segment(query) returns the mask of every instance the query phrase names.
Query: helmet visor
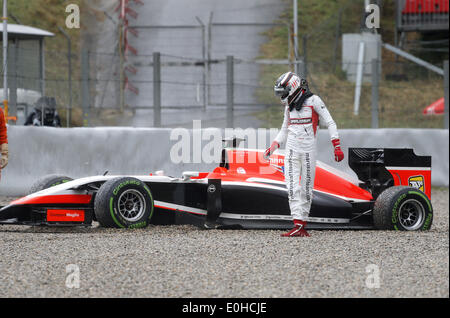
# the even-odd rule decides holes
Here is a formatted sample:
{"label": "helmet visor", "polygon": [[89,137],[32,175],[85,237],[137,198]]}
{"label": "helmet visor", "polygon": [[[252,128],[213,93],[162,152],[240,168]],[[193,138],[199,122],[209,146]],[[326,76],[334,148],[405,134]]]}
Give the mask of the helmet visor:
{"label": "helmet visor", "polygon": [[289,88],[285,87],[275,86],[274,89],[275,96],[277,96],[281,98],[281,99],[285,99],[289,94]]}

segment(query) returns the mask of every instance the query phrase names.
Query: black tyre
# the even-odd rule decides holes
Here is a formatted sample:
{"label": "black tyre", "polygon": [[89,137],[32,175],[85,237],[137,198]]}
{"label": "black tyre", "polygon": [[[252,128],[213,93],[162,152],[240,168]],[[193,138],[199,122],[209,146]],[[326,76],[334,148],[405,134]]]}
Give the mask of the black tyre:
{"label": "black tyre", "polygon": [[102,185],[96,195],[94,203],[94,210],[97,221],[104,227],[123,228],[142,228],[148,226],[153,214],[154,206],[152,195],[150,190],[146,184],[138,179],[129,177],[120,177],[109,180]]}
{"label": "black tyre", "polygon": [[72,178],[61,175],[48,175],[36,181],[32,186],[29,191],[29,194],[31,194],[63,183],[68,182],[73,180]]}
{"label": "black tyre", "polygon": [[415,188],[404,186],[395,186],[384,190],[376,200],[373,211],[373,219],[375,228],[383,230],[401,230],[405,231],[428,230],[432,227],[433,213],[432,205],[428,197],[421,191]]}

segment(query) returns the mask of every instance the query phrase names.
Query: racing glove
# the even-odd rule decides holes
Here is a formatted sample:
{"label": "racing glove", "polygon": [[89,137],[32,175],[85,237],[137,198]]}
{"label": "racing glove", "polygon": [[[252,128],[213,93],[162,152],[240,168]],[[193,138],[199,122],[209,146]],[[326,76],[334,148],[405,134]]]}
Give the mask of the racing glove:
{"label": "racing glove", "polygon": [[264,153],[264,159],[268,160],[269,158],[273,153],[276,150],[281,147],[280,146],[279,143],[275,141],[273,141],[271,145]]}
{"label": "racing glove", "polygon": [[332,141],[334,148],[335,161],[339,162],[343,160],[344,158],[344,154],[341,149],[340,142],[340,140],[338,139],[333,139]]}
{"label": "racing glove", "polygon": [[4,168],[5,168],[8,163],[8,145],[9,144],[5,143],[0,146],[1,159],[0,160],[0,170]]}

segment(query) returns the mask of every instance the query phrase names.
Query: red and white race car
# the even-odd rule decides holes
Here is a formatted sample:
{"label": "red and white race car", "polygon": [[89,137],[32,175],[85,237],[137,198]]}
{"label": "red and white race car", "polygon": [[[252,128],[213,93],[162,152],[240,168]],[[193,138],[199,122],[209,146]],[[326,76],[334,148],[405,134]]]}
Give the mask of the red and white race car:
{"label": "red and white race car", "polygon": [[[162,175],[120,176],[110,176],[104,175],[81,178],[74,180],[64,176],[48,176],[36,182],[29,195],[14,201],[0,209],[0,224],[47,225],[91,225],[93,220],[105,227],[128,228],[146,227],[150,224],[193,224],[208,228],[281,229],[290,228],[292,224],[284,178],[284,155],[275,153],[269,160],[264,159],[262,150],[241,149],[230,147],[222,150],[221,164],[211,172],[186,172],[179,178]],[[431,156],[416,156],[412,149],[349,148],[348,158],[349,165],[359,178],[354,178],[321,162],[317,162],[313,201],[308,224],[308,229],[381,229],[404,230],[429,230],[434,216],[431,201]]]}

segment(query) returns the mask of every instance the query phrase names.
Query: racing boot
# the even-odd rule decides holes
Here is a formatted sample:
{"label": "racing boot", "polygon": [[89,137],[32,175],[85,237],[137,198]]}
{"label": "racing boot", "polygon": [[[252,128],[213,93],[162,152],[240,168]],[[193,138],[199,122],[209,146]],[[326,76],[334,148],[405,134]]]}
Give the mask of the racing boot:
{"label": "racing boot", "polygon": [[294,219],[294,228],[288,232],[280,235],[283,237],[308,237],[310,236],[308,232],[305,230],[306,222],[307,221],[305,221]]}

